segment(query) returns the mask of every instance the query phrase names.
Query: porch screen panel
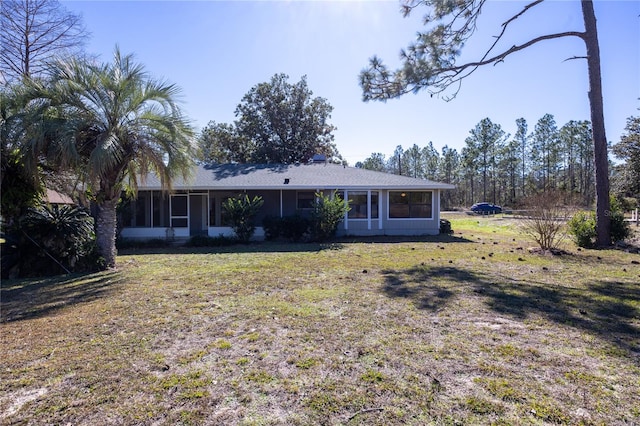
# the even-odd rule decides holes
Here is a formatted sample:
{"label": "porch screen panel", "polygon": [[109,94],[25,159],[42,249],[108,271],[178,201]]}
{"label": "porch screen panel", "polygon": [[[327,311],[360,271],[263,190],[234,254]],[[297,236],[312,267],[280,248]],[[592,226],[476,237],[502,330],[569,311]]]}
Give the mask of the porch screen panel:
{"label": "porch screen panel", "polygon": [[188,197],[185,193],[185,195],[173,195],[171,198],[171,227],[188,227]]}
{"label": "porch screen panel", "polygon": [[153,220],[152,227],[170,227],[169,202],[169,195],[164,194],[160,191],[153,191]]}
{"label": "porch screen panel", "polygon": [[137,197],[134,201],[135,209],[135,227],[151,227],[151,200],[150,193],[146,191],[139,192]]}

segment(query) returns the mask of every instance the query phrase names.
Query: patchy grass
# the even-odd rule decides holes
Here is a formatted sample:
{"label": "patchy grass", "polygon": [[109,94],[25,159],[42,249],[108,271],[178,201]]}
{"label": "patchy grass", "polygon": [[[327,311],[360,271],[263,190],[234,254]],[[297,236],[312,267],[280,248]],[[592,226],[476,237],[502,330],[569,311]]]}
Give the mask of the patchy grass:
{"label": "patchy grass", "polygon": [[275,425],[572,424],[639,424],[640,413],[640,256],[618,250],[580,250],[568,243],[562,256],[530,253],[531,243],[519,235],[516,221],[502,216],[492,217],[451,217],[454,235],[413,239],[342,240],[330,245],[264,243],[235,247],[136,250],[118,257],[118,271],[43,280],[2,281],[0,420],[1,424],[201,424]]}

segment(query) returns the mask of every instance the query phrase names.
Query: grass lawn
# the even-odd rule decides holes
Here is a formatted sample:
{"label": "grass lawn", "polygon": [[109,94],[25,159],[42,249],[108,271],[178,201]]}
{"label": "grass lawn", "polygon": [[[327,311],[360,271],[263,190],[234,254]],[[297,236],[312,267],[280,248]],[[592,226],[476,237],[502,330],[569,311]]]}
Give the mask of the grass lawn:
{"label": "grass lawn", "polygon": [[263,243],[217,249],[173,249],[119,254],[117,270],[90,275],[1,282],[0,424],[139,424],[284,425],[567,424],[640,425],[640,255],[616,250],[579,250],[567,243],[565,254],[553,256],[529,253],[533,243],[525,239],[511,219],[466,217],[452,218],[455,235],[407,240],[369,242],[344,239],[331,245]]}

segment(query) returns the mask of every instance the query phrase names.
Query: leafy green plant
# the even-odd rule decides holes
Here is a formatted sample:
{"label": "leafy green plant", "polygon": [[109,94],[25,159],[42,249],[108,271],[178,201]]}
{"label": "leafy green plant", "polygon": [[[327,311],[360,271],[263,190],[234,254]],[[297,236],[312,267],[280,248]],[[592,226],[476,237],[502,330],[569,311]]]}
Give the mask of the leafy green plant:
{"label": "leafy green plant", "polygon": [[595,223],[595,214],[592,212],[585,212],[581,211],[574,214],[567,224],[569,233],[573,238],[578,247],[589,248],[593,247],[596,234]]}
{"label": "leafy green plant", "polygon": [[77,270],[91,269],[99,266],[99,259],[95,244],[95,235],[93,225],[93,219],[85,209],[78,206],[64,205],[60,206],[44,204],[34,208],[30,208],[20,219],[16,232],[19,239],[18,245],[21,256],[21,275],[48,275]]}
{"label": "leafy green plant", "polygon": [[222,207],[224,211],[227,222],[231,226],[239,241],[246,243],[251,239],[255,231],[254,219],[260,209],[264,203],[263,197],[257,196],[251,198],[246,194],[240,195],[236,198],[230,198],[223,202]]}
{"label": "leafy green plant", "polygon": [[[574,240],[579,247],[590,248],[595,245],[596,229],[596,220],[594,212],[577,212],[568,223],[568,231],[574,238]],[[611,210],[609,211],[610,219],[610,234],[612,242],[622,241],[630,236],[630,230],[628,225],[624,219],[623,204],[616,197],[612,197],[610,204]]]}
{"label": "leafy green plant", "polygon": [[282,218],[282,228],[281,232],[283,237],[289,240],[289,241],[296,242],[300,241],[309,230],[310,226],[310,220],[298,214],[295,215],[289,216]]}
{"label": "leafy green plant", "polygon": [[281,234],[283,230],[283,219],[279,217],[270,215],[264,217],[262,224],[264,231],[266,240],[271,241],[277,239]]}
{"label": "leafy green plant", "polygon": [[350,209],[347,203],[340,197],[336,191],[329,197],[322,193],[316,193],[316,201],[313,206],[311,214],[311,234],[313,240],[320,241],[325,241],[334,236],[338,226]]}

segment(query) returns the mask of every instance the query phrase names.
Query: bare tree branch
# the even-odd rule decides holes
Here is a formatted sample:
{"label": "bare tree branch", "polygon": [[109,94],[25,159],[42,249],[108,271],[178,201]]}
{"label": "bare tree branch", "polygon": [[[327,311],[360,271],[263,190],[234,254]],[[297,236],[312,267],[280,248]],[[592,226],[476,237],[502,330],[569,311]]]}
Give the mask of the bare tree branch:
{"label": "bare tree branch", "polygon": [[20,79],[41,74],[46,70],[48,63],[57,57],[79,53],[88,34],[83,25],[80,16],[72,14],[65,10],[57,0],[2,0],[2,6],[0,10],[0,71],[7,81]]}

